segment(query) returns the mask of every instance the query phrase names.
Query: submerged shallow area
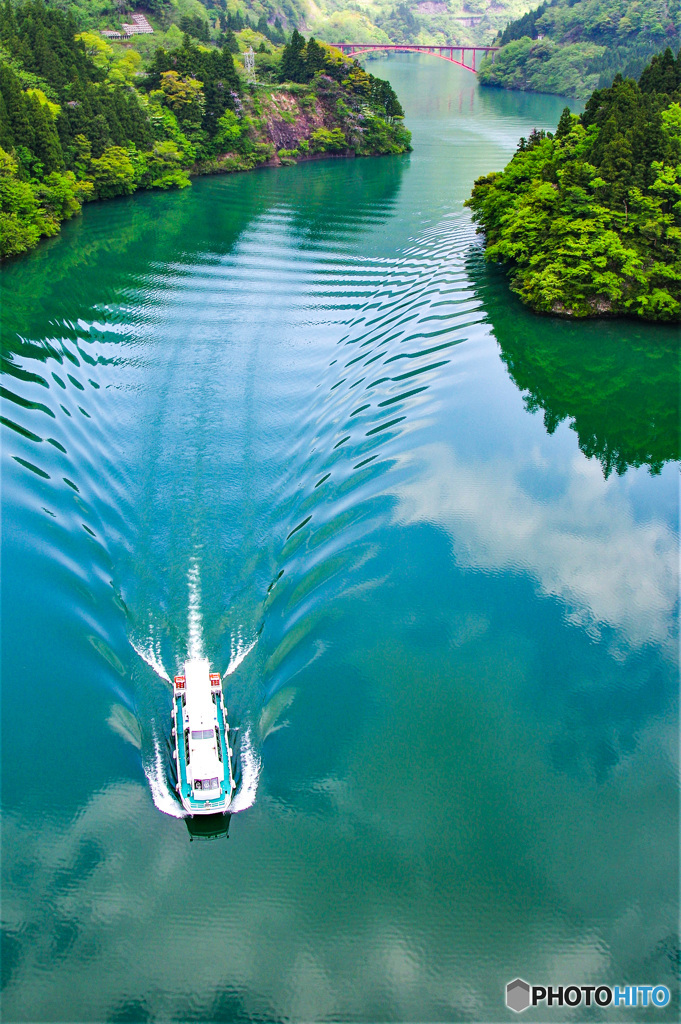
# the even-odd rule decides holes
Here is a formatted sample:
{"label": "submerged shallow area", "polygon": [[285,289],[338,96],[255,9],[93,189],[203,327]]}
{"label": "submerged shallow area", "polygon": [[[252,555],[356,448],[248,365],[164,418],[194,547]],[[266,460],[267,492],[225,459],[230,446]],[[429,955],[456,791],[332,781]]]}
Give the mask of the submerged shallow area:
{"label": "submerged shallow area", "polygon": [[[410,156],[322,163],[197,181],[180,195],[145,195],[89,207],[55,239],[3,272],[5,379],[3,442],[2,1014],[5,1021],[198,1020],[498,1021],[508,1019],[502,993],[511,977],[555,984],[673,983],[678,954],[678,403],[678,339],[672,329],[625,323],[558,323],[523,310],[496,269],[487,267],[464,204],[476,176],[506,163],[521,134],[556,125],[562,99],[478,90],[472,74],[422,56],[371,65],[404,99],[415,148]],[[230,720],[239,726],[238,787],[228,837],[193,842],[169,783],[171,676],[192,651],[222,673]],[[631,1011],[610,1009],[600,1019],[629,1020]],[[574,1019],[574,1011],[553,1008],[552,1020]],[[674,1020],[677,1000],[654,1017]]]}

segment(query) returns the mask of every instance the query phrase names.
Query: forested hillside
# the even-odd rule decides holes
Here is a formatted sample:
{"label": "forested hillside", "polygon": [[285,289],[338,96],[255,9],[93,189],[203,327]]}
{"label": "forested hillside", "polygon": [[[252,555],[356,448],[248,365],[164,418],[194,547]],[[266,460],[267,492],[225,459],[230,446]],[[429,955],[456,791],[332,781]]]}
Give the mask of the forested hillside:
{"label": "forested hillside", "polygon": [[450,42],[491,42],[497,32],[512,19],[525,12],[533,6],[532,0],[424,0],[415,4],[397,0],[368,0],[360,5],[346,0],[318,0],[310,5],[307,17],[311,29],[323,38],[333,42],[354,41],[388,41],[396,43],[419,42],[445,43]]}
{"label": "forested hillside", "polygon": [[654,54],[669,46],[676,52],[681,45],[681,0],[649,0],[648,4],[637,0],[547,0],[536,9],[508,25],[498,38],[502,48],[493,61],[487,58],[480,67],[481,84],[548,92],[585,98],[593,89],[610,85],[616,73],[637,77]]}
{"label": "forested hillside", "polygon": [[681,320],[681,63],[668,49],[645,69],[638,82],[617,75],[611,87],[594,92],[580,118],[564,110],[555,135],[538,130],[523,140],[506,170],[477,179],[469,205],[486,238],[486,257],[507,267],[513,290],[535,310],[578,316],[624,314],[652,320]]}
{"label": "forested hillside", "polygon": [[[413,4],[402,0],[364,0],[361,4],[351,0],[145,0],[138,5],[150,16],[155,28],[161,32],[173,29],[192,32],[198,40],[217,39],[227,21],[238,31],[246,26],[270,38],[271,32],[283,29],[288,36],[294,28],[332,43],[352,41],[419,42],[489,42],[507,23],[530,9],[534,0],[421,0]],[[50,0],[50,5],[74,11],[80,23],[90,28],[116,27],[126,20],[125,11],[135,9],[135,4],[117,0]],[[282,42],[282,37],[271,41]]]}
{"label": "forested hillside", "polygon": [[286,47],[263,47],[258,56],[258,83],[245,80],[228,46],[201,45],[186,33],[176,48],[157,47],[145,65],[138,51],[123,43],[111,45],[94,32],[81,32],[74,14],[46,7],[41,0],[29,0],[16,8],[7,0],[0,7],[0,254],[13,256],[35,245],[41,236],[56,234],[62,221],[78,213],[84,200],[130,194],[138,188],[185,188],[191,173],[249,170],[260,164],[287,164],[329,152],[350,155],[397,154],[409,148],[409,134],[402,124],[403,109],[389,84],[367,73],[356,62],[295,32]]}

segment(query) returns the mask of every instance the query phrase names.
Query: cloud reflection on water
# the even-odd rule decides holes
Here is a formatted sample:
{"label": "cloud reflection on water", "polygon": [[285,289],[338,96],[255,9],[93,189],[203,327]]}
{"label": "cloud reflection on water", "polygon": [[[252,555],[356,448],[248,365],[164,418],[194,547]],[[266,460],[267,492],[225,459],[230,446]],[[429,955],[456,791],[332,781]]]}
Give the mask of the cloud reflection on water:
{"label": "cloud reflection on water", "polygon": [[445,444],[434,444],[401,457],[402,464],[417,468],[408,481],[399,485],[397,519],[405,525],[428,521],[448,530],[457,562],[477,569],[529,573],[543,594],[557,598],[565,605],[567,617],[597,635],[601,626],[611,627],[630,649],[651,643],[662,645],[673,655],[678,594],[677,539],[662,521],[639,522],[635,518],[624,488],[616,481],[604,479],[599,464],[577,455],[558,469],[565,485],[560,493],[535,498],[520,484],[518,464],[501,460],[466,464]]}

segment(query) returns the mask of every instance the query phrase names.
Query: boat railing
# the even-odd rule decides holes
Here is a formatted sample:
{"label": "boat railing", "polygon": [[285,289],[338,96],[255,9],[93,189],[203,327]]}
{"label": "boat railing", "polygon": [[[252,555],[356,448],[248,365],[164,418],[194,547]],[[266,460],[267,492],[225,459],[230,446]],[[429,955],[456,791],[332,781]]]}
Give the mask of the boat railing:
{"label": "boat railing", "polygon": [[236,787],[233,776],[232,765],[232,759],[233,751],[230,742],[230,734],[227,709],[224,700],[224,695],[220,689],[222,718],[222,728],[226,752],[226,761],[228,769],[229,779],[229,793],[226,793],[226,797],[230,803]]}

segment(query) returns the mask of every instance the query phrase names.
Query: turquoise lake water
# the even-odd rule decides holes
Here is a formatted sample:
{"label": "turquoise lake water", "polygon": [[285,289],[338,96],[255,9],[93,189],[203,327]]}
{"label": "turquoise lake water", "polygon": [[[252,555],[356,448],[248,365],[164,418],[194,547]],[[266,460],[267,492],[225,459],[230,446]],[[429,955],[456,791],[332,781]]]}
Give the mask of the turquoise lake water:
{"label": "turquoise lake water", "polygon": [[[620,321],[577,323],[533,316],[509,293],[503,274],[487,265],[464,203],[476,176],[504,166],[522,134],[555,126],[564,102],[559,98],[478,89],[473,75],[432,58],[413,56],[372,63],[370,70],[391,80],[407,111],[415,152],[404,157],[324,162],[195,181],[191,189],[91,205],[56,238],[3,270],[2,607],[2,1017],[4,1021],[500,1021],[517,1019],[504,1005],[504,985],[517,975],[535,984],[661,983],[674,991],[666,1010],[551,1010],[550,1020],[672,1021],[678,1019],[678,589],[679,349],[676,329]],[[190,651],[202,651],[220,673],[237,736],[238,788],[228,833],[210,841],[193,836],[174,796],[170,774],[170,678]]]}

